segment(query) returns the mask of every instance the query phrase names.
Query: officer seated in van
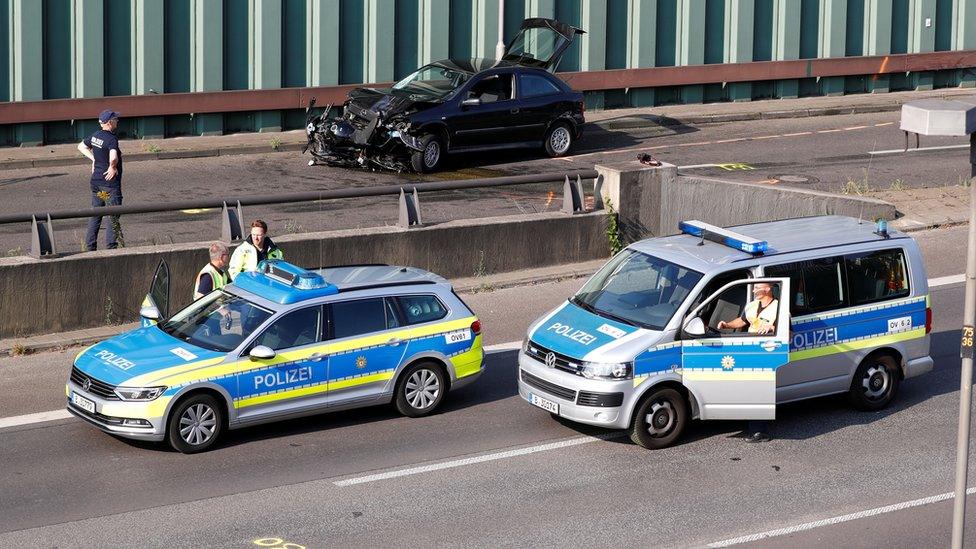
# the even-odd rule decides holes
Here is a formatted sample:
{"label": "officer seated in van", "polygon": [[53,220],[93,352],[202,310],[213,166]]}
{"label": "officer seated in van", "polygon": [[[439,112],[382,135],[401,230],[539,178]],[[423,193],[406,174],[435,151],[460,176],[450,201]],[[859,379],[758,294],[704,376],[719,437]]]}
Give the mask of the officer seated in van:
{"label": "officer seated in van", "polygon": [[720,321],[717,326],[718,330],[727,329],[738,329],[748,326],[748,333],[762,335],[775,333],[778,314],[778,300],[774,298],[772,286],[768,283],[755,283],[752,288],[754,299],[747,304],[742,315],[730,321]]}

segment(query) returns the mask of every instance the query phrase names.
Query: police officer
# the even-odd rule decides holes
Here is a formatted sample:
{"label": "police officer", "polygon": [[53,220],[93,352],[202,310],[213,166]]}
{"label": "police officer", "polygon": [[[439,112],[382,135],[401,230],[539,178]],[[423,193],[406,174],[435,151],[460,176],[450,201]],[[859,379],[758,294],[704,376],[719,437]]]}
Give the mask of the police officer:
{"label": "police officer", "polygon": [[220,242],[215,242],[210,245],[209,250],[210,262],[202,268],[195,279],[193,300],[199,299],[214,290],[220,289],[229,282],[225,268],[227,267],[230,255],[228,247],[224,244]]}
{"label": "police officer", "polygon": [[[78,150],[92,162],[90,185],[92,196],[92,208],[107,206],[121,205],[122,201],[121,184],[123,171],[122,156],[116,132],[119,114],[112,110],[101,111],[98,119],[101,128],[78,144]],[[93,216],[89,220],[86,236],[86,249],[93,252],[97,247],[97,239],[103,216]],[[106,248],[113,249],[117,247],[121,231],[118,216],[112,216],[106,232]]]}
{"label": "police officer", "polygon": [[264,221],[257,219],[251,223],[251,231],[249,237],[239,246],[235,250],[230,260],[229,274],[232,281],[241,272],[256,271],[258,263],[266,259],[283,259],[283,253],[267,235],[267,225]]}
{"label": "police officer", "polygon": [[[748,303],[740,317],[730,321],[720,321],[717,326],[718,329],[736,329],[748,326],[748,332],[755,334],[768,334],[775,333],[778,316],[778,301],[773,296],[772,286],[768,283],[759,283],[753,284],[753,294],[754,300]],[[771,422],[762,420],[752,420],[747,423],[746,428],[742,435],[747,442],[753,443],[764,442],[771,439]]]}

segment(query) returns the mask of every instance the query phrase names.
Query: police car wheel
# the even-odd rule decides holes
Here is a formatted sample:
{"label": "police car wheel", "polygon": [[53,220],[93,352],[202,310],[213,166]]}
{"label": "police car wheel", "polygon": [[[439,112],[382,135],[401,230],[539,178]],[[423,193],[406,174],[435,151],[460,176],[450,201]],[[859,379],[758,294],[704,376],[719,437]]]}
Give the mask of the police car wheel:
{"label": "police car wheel", "polygon": [[396,392],[396,406],[399,412],[409,417],[420,417],[432,413],[442,402],[447,386],[446,380],[442,368],[433,363],[423,362],[411,366],[405,370],[399,379]]}
{"label": "police car wheel", "polygon": [[544,145],[547,156],[555,158],[565,155],[571,148],[574,140],[572,127],[566,122],[559,122],[552,125],[546,133]]}
{"label": "police car wheel", "polygon": [[635,411],[630,430],[630,438],[636,444],[648,449],[660,449],[671,445],[681,436],[689,420],[687,403],[682,395],[678,391],[668,388],[662,388],[653,392],[642,400]]}
{"label": "police car wheel", "polygon": [[172,447],[182,453],[194,453],[203,451],[211,447],[220,435],[223,427],[223,420],[221,407],[212,396],[204,394],[197,394],[182,401],[173,409],[168,420],[167,439]]}
{"label": "police car wheel", "polygon": [[900,381],[898,365],[894,358],[888,355],[877,355],[869,357],[863,361],[856,371],[850,388],[849,397],[853,406],[857,409],[864,411],[872,411],[881,409],[888,405],[896,394]]}
{"label": "police car wheel", "polygon": [[421,150],[412,152],[411,157],[411,165],[414,170],[419,173],[428,173],[436,171],[441,164],[444,153],[444,146],[442,140],[437,136],[433,134],[429,134],[420,139]]}

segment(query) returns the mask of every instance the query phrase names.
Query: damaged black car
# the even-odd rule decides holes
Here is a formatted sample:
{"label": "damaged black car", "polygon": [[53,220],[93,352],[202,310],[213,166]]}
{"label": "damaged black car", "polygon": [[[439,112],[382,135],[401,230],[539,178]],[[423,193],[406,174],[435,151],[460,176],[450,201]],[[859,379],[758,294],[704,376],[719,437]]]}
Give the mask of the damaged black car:
{"label": "damaged black car", "polygon": [[542,148],[551,158],[566,155],[581,135],[584,118],[583,95],[552,74],[562,54],[583,30],[550,19],[532,18],[523,21],[519,33],[508,46],[503,59],[449,59],[425,65],[388,89],[357,88],[350,93],[339,118],[329,118],[330,107],[307,121],[308,143],[305,150],[314,158],[308,163],[400,171],[410,170],[422,173],[437,171],[448,153],[531,147]]}

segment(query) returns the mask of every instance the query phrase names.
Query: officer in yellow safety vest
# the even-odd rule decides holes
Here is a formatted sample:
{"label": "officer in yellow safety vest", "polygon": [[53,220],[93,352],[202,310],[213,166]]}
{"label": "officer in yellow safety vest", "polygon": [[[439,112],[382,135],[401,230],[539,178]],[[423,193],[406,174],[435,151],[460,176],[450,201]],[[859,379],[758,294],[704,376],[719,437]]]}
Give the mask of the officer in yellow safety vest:
{"label": "officer in yellow safety vest", "polygon": [[748,332],[758,334],[769,334],[775,332],[778,313],[778,300],[774,299],[771,285],[767,283],[755,283],[753,287],[753,295],[755,299],[747,304],[741,317],[728,321],[720,321],[717,326],[718,329],[737,329],[748,326]]}
{"label": "officer in yellow safety vest", "polygon": [[214,290],[219,289],[229,283],[228,275],[225,271],[229,260],[229,248],[224,244],[219,242],[215,242],[210,245],[209,250],[210,262],[202,268],[195,279],[194,288],[194,300],[198,299]]}
{"label": "officer in yellow safety vest", "polygon": [[258,263],[266,259],[283,259],[283,253],[267,235],[267,225],[264,221],[257,219],[251,223],[250,235],[241,245],[236,248],[230,260],[229,274],[232,281],[240,272],[248,272],[257,270]]}

